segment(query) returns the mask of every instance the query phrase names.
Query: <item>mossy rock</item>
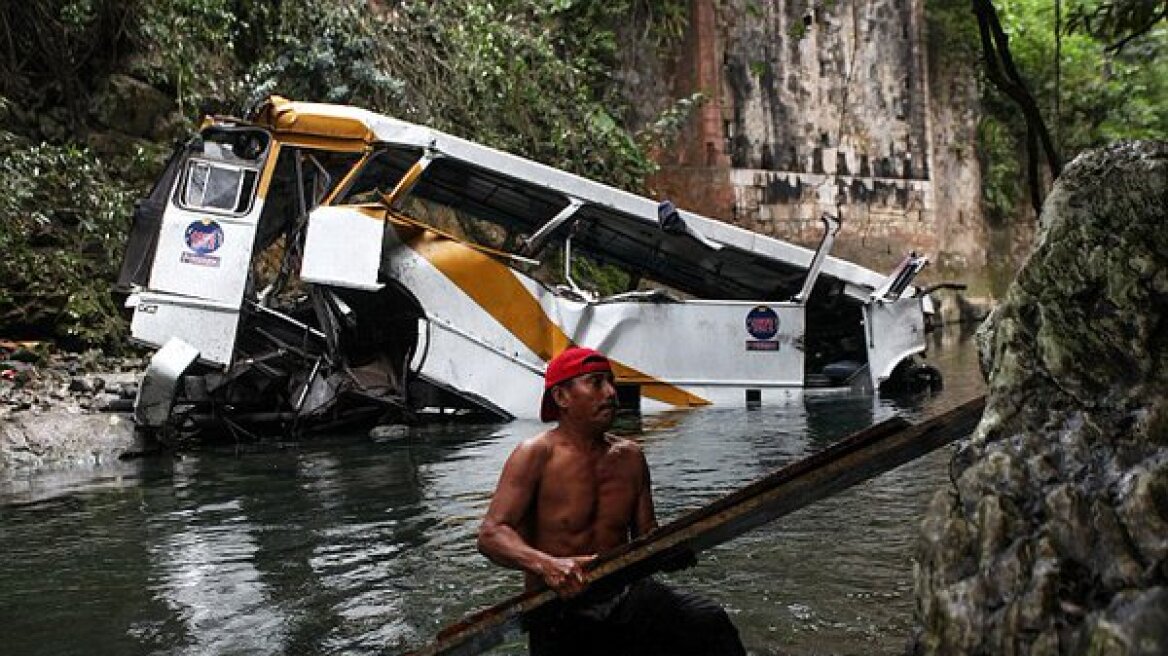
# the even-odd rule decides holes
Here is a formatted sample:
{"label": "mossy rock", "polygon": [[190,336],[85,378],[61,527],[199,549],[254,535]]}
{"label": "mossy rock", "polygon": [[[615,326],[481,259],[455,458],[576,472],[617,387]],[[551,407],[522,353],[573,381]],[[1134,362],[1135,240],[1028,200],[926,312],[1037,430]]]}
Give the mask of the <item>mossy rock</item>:
{"label": "mossy rock", "polygon": [[[1166,611],[1168,502],[1164,502],[1168,372],[1168,142],[1127,142],[1081,155],[1062,173],[1044,207],[1036,247],[1001,303],[979,331],[980,351],[990,387],[985,415],[973,439],[962,446],[954,460],[955,502],[930,506],[924,527],[959,526],[976,553],[953,553],[929,531],[923,532],[918,549],[916,650],[923,653],[1160,654],[1168,642]],[[1011,563],[1011,567],[959,567],[972,557],[981,563]],[[977,627],[977,631],[954,631],[954,627]],[[1009,524],[1000,512],[1009,504]]]}

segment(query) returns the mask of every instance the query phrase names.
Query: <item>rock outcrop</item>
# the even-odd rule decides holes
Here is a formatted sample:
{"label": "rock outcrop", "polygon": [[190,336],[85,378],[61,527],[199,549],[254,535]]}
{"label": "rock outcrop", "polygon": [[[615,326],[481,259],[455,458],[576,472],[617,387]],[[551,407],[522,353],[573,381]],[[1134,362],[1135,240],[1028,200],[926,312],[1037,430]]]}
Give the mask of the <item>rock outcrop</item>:
{"label": "rock outcrop", "polygon": [[1045,204],[1035,250],[979,334],[983,369],[990,384],[986,412],[975,436],[958,451],[950,468],[954,486],[935,495],[921,529],[916,577],[918,631],[912,646],[917,653],[962,654],[1168,654],[1168,142],[1121,144],[1080,156],[1065,170]]}
{"label": "rock outcrop", "polygon": [[142,362],[136,358],[114,358],[92,351],[81,354],[57,353],[51,354],[22,350],[14,343],[0,340],[0,480],[50,471],[104,465],[130,454],[140,453],[152,447],[136,432],[128,411],[136,393]]}
{"label": "rock outcrop", "polygon": [[85,412],[74,408],[62,407],[43,412],[28,412],[0,418],[0,473],[1,477],[80,467],[91,467],[114,462],[127,454],[141,452],[146,449],[142,440],[135,434],[134,425],[128,414],[112,414]]}

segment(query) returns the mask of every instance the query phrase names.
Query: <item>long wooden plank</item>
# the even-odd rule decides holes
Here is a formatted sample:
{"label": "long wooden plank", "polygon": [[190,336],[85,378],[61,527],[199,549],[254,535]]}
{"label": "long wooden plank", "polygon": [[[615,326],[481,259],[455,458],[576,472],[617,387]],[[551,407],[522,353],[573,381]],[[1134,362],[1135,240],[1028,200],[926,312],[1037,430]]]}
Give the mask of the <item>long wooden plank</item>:
{"label": "long wooden plank", "polygon": [[[972,433],[980,420],[986,402],[984,395],[916,425],[897,417],[855,433],[806,458],[793,463],[596,559],[585,576],[589,586],[618,586],[643,578],[757,527],[890,470]],[[501,643],[507,635],[518,631],[523,616],[558,599],[554,591],[544,588],[526,592],[470,616],[442,630],[434,642],[408,656],[475,656]]]}

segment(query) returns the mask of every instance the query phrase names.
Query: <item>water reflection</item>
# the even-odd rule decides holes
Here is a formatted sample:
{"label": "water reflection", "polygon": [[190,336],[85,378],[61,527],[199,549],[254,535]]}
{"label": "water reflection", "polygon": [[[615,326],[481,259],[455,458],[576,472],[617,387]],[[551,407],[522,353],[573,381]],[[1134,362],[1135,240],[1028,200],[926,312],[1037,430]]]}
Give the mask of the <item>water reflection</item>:
{"label": "water reflection", "polygon": [[174,518],[180,526],[173,528],[173,534],[150,550],[151,568],[160,578],[152,587],[156,596],[163,600],[183,626],[182,648],[174,653],[205,654],[236,650],[270,653],[283,642],[283,614],[278,602],[274,603],[255,565],[257,549],[253,525],[240,515],[238,501],[217,506],[205,506],[192,516]]}
{"label": "water reflection", "polygon": [[[516,422],[504,426],[425,426],[379,441],[358,436],[238,453],[210,451],[170,461],[147,461],[73,482],[11,481],[0,489],[0,549],[8,565],[0,570],[0,625],[6,653],[49,654],[89,651],[128,654],[392,653],[419,646],[452,620],[520,590],[520,576],[487,563],[474,549],[474,534],[504,461],[517,442],[541,429],[539,424]],[[672,576],[674,584],[712,596],[728,607],[755,654],[899,653],[911,621],[911,558],[916,522],[933,491],[944,482],[947,455],[943,450],[770,524],[704,555],[696,568]],[[659,515],[664,522],[822,447],[839,437],[897,413],[920,414],[981,392],[972,348],[958,342],[942,342],[939,361],[948,385],[940,397],[884,402],[868,397],[808,396],[804,402],[755,410],[707,410],[653,415],[623,427],[643,444],[650,463]],[[494,653],[524,653],[521,641]]]}

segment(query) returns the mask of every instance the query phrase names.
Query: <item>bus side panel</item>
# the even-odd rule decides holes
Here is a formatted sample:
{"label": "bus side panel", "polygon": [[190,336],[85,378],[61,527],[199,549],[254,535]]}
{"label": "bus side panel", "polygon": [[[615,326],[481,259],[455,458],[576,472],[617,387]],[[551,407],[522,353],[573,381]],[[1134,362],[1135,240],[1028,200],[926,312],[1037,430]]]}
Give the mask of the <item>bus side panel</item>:
{"label": "bus side panel", "polygon": [[201,360],[225,366],[231,362],[239,317],[238,309],[220,307],[197,300],[163,294],[138,294],[131,329],[133,337],[138,341],[154,345],[163,345],[173,337],[178,337],[198,350]]}

